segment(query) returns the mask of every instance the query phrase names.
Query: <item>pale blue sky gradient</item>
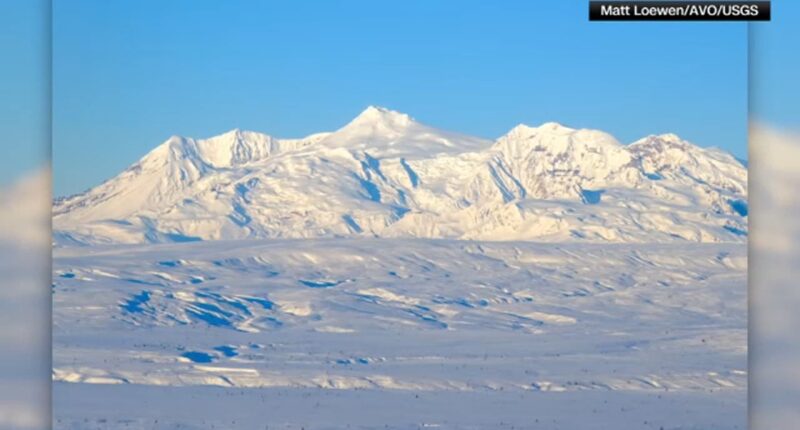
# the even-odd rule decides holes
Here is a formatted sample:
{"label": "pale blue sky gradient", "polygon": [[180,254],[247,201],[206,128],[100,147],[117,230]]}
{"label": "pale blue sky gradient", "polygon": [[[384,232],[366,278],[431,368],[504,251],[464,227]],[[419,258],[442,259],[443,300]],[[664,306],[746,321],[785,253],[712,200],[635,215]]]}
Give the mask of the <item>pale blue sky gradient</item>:
{"label": "pale blue sky gradient", "polygon": [[50,45],[49,0],[2,0],[0,4],[0,68],[0,142],[0,185],[6,185],[31,172],[46,167],[50,153]]}
{"label": "pale blue sky gradient", "polygon": [[772,0],[772,22],[751,24],[750,83],[751,98],[750,113],[757,120],[783,128],[796,130],[800,129],[800,48],[800,0]]}
{"label": "pale blue sky gradient", "polygon": [[560,2],[512,1],[501,3],[481,1],[269,1],[137,0],[54,0],[54,179],[56,196],[79,192],[118,173],[172,134],[205,138],[237,127],[264,132],[279,137],[295,137],[338,128],[372,103],[408,113],[426,124],[489,138],[499,137],[519,122],[534,125],[549,121],[605,130],[627,143],[651,133],[674,132],[702,146],[717,146],[746,157],[747,99],[747,36],[745,23],[588,23],[585,0]]}

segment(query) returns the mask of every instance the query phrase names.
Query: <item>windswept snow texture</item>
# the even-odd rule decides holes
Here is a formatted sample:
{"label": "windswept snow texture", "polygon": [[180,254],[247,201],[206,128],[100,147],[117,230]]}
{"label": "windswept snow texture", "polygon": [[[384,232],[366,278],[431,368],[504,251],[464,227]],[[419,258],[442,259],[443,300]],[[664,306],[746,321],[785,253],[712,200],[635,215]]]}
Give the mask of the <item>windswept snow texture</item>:
{"label": "windswept snow texture", "polygon": [[116,177],[84,193],[56,201],[53,220],[56,244],[151,243],[253,238],[400,237],[502,241],[511,240],[648,243],[659,242],[746,242],[747,231],[747,168],[727,152],[700,148],[672,134],[647,137],[627,146],[602,131],[573,129],[553,122],[536,127],[520,125],[493,141],[447,132],[417,122],[406,114],[371,106],[341,129],[300,139],[279,139],[260,133],[236,130],[204,140],[173,136]]}
{"label": "windswept snow texture", "polygon": [[56,248],[54,258],[54,362],[55,428],[66,429],[164,428],[297,429],[416,429],[429,427],[451,429],[746,429],[746,248],[740,244],[612,244],[449,241],[425,239],[342,239],[256,240]]}

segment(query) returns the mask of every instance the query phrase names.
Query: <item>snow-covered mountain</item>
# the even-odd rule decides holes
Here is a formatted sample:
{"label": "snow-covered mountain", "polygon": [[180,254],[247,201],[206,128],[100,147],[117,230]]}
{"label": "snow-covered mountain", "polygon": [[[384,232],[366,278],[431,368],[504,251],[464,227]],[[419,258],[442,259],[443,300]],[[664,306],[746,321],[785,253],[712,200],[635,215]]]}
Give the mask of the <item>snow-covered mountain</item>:
{"label": "snow-covered mountain", "polygon": [[301,238],[356,236],[441,238],[497,240],[652,242],[680,241],[715,242],[742,242],[747,236],[747,169],[731,155],[716,149],[702,149],[671,134],[647,137],[626,146],[607,133],[594,130],[578,130],[550,122],[534,128],[521,124],[494,141],[439,130],[417,122],[406,114],[371,106],[339,130],[298,139],[280,139],[260,133],[236,130],[204,140],[173,136],[122,173],[89,191],[55,201],[53,222],[56,243],[135,243],[252,238]]}

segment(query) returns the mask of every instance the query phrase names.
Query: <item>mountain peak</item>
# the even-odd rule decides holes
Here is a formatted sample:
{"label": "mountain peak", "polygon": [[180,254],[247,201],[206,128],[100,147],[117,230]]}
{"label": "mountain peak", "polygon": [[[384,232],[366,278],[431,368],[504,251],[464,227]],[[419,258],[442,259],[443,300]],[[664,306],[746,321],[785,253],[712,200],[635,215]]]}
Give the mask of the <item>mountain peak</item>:
{"label": "mountain peak", "polygon": [[243,131],[240,128],[236,127],[222,134],[217,136],[218,137],[239,137],[241,136]]}
{"label": "mountain peak", "polygon": [[376,127],[399,128],[404,128],[416,122],[409,115],[383,107],[370,105],[348,124],[346,127]]}
{"label": "mountain peak", "polygon": [[666,133],[665,134],[653,135],[649,135],[631,144],[630,147],[635,150],[640,151],[644,150],[650,152],[654,151],[661,152],[672,149],[672,150],[687,151],[700,148],[693,144],[683,139],[675,133]]}
{"label": "mountain peak", "polygon": [[550,122],[546,122],[537,127],[537,129],[545,131],[570,132],[575,130],[574,129],[557,122],[551,121]]}
{"label": "mountain peak", "polygon": [[672,133],[664,133],[666,134],[661,134],[654,137],[656,137],[662,140],[674,142],[682,142],[684,141],[681,137],[676,134]]}
{"label": "mountain peak", "polygon": [[536,127],[531,126],[521,123],[511,129],[506,135],[506,137],[524,138],[544,132],[544,133],[567,134],[575,131],[575,130],[556,122],[546,122]]}
{"label": "mountain peak", "polygon": [[223,133],[203,139],[199,139],[197,140],[219,143],[241,140],[256,139],[271,138],[271,136],[258,132],[246,130],[237,127]]}

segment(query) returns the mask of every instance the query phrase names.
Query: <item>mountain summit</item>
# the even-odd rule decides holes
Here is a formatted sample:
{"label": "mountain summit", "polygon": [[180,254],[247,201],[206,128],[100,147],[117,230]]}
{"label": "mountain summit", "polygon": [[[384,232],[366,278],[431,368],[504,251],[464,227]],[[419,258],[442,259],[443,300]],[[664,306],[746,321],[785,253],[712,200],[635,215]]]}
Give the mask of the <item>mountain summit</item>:
{"label": "mountain summit", "polygon": [[238,129],[204,140],[173,136],[117,176],[84,193],[55,201],[53,225],[57,244],[161,242],[195,240],[362,236],[505,240],[643,242],[693,241],[702,242],[744,241],[747,234],[747,169],[731,155],[719,150],[700,148],[672,134],[646,137],[630,145],[622,145],[613,136],[598,130],[575,129],[553,122],[534,127],[520,124],[495,141],[435,129],[397,111],[371,106],[339,130],[296,139],[282,139]]}
{"label": "mountain summit", "polygon": [[391,157],[400,157],[412,159],[426,158],[433,154],[454,153],[477,150],[491,146],[491,141],[441,130],[417,122],[409,115],[381,107],[369,106],[350,122],[340,129],[328,135],[320,145],[331,148],[336,147],[359,151],[369,152],[372,156]]}
{"label": "mountain summit", "polygon": [[366,127],[390,129],[398,130],[416,123],[409,115],[381,107],[373,106],[369,106],[350,122],[344,128],[355,127]]}

